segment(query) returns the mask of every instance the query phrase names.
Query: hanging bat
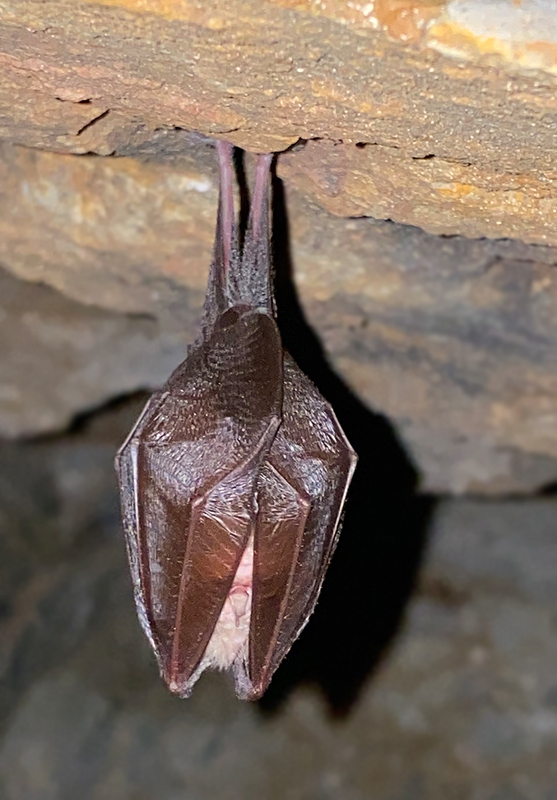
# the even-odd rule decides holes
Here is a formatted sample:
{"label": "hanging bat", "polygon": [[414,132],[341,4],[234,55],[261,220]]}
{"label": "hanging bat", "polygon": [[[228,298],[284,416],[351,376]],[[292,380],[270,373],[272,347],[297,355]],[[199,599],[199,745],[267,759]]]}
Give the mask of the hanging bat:
{"label": "hanging bat", "polygon": [[313,611],[337,540],[342,509],[357,459],[330,406],[283,348],[275,317],[270,250],[269,198],[272,155],[259,155],[246,234],[241,248],[234,218],[232,145],[219,141],[220,189],[215,246],[200,331],[186,358],[161,389],[153,394],[116,458],[126,542],[139,620],[157,657],[161,674],[170,690],[185,698],[205,668],[232,669],[238,698],[258,699]]}

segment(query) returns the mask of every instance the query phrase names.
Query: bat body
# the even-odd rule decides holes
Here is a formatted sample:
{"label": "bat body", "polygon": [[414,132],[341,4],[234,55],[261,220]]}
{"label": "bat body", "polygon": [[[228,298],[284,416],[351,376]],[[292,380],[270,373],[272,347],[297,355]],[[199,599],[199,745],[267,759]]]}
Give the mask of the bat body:
{"label": "bat body", "polygon": [[232,668],[238,697],[252,699],[262,696],[274,672],[312,614],[337,539],[342,508],[357,459],[329,405],[283,349],[275,318],[270,252],[269,205],[271,156],[259,156],[247,232],[240,250],[234,219],[232,146],[219,141],[220,195],[215,245],[200,333],[184,360],[161,389],[152,396],[116,458],[126,541],[139,619],[157,657],[161,674],[171,690],[186,698],[204,668]]}

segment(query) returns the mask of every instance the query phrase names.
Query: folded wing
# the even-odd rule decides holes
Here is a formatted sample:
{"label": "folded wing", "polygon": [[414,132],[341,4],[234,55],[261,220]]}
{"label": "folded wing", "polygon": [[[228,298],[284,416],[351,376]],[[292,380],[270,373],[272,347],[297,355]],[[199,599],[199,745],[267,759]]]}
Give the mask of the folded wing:
{"label": "folded wing", "polygon": [[199,665],[255,523],[257,477],[279,426],[282,395],[282,352],[276,324],[267,314],[231,309],[219,319],[212,336],[191,352],[160,392],[154,395],[117,457],[126,537],[139,617],[157,655],[161,672],[172,690],[187,696],[198,673]]}
{"label": "folded wing", "polygon": [[254,577],[250,639],[249,677],[247,696],[256,697],[262,694],[276,669],[307,622],[315,606],[338,537],[342,508],[357,459],[330,406],[289,356],[285,354],[284,369],[283,421],[275,438],[260,480],[258,493],[259,511],[255,538]]}

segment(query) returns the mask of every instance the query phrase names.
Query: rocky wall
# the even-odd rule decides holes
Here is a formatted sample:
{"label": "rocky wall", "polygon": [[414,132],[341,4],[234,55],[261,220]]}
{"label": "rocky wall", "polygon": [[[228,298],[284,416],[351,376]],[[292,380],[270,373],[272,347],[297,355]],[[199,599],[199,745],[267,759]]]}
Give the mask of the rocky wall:
{"label": "rocky wall", "polygon": [[[0,433],[11,438],[62,430],[78,414],[123,394],[157,386],[182,357],[200,309],[210,256],[216,208],[216,169],[209,137],[226,138],[249,150],[284,150],[277,162],[276,243],[279,284],[290,270],[306,319],[319,338],[330,366],[363,403],[389,418],[421,474],[424,489],[458,492],[525,492],[557,480],[557,320],[556,9],[554,0],[451,0],[357,2],[289,0],[196,3],[189,0],[103,0],[99,2],[0,0],[0,336]],[[295,320],[295,303],[285,303],[282,323],[289,343],[303,361],[304,335]]]}

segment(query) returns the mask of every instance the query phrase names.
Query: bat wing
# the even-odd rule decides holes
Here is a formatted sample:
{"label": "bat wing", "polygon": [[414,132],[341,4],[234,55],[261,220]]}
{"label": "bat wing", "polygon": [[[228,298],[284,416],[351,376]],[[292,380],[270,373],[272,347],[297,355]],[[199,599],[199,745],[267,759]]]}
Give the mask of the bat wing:
{"label": "bat wing", "polygon": [[266,462],[261,469],[258,484],[258,511],[254,542],[253,583],[248,658],[236,666],[236,689],[239,696],[253,699],[262,695],[268,684],[273,671],[273,658],[282,622],[289,609],[292,585],[304,531],[311,508],[310,498],[294,486],[270,464]]}
{"label": "bat wing", "polygon": [[253,593],[248,676],[242,681],[246,696],[257,697],[263,693],[276,669],[307,622],[315,606],[338,537],[342,508],[357,459],[330,406],[287,354],[284,364],[283,422],[275,438],[266,464],[262,471],[258,492],[259,511],[255,536]]}
{"label": "bat wing", "polygon": [[157,655],[161,672],[171,689],[185,697],[199,674],[204,653],[254,527],[256,515],[256,487],[259,470],[271,446],[279,424],[282,395],[282,354],[277,326],[268,315],[231,309],[219,319],[213,334],[180,365],[160,393],[153,396],[117,457],[126,539],[140,621]]}

